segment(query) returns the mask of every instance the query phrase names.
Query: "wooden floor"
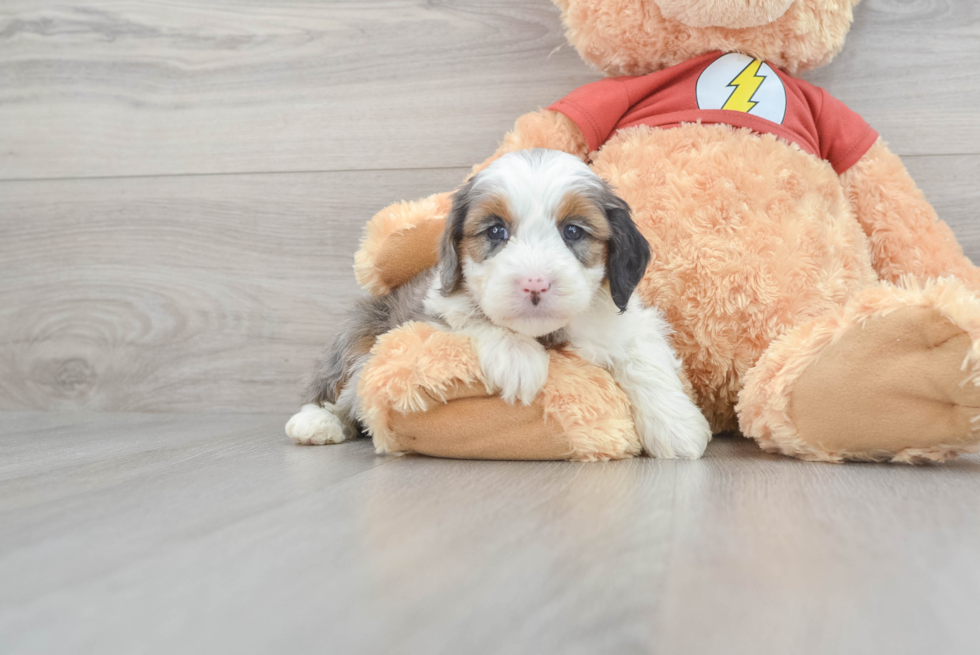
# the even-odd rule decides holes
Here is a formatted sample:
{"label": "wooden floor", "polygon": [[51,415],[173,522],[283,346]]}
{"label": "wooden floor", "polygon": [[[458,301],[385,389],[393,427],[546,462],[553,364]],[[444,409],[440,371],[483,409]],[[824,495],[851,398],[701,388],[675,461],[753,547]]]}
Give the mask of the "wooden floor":
{"label": "wooden floor", "polygon": [[980,582],[980,456],[932,467],[810,464],[763,454],[744,439],[717,439],[701,462],[641,459],[605,464],[482,462],[376,457],[367,440],[321,448],[289,446],[280,436],[284,415],[117,415],[17,412],[4,415],[0,460],[0,652],[12,653],[700,653],[753,654],[976,653]]}
{"label": "wooden floor", "polygon": [[[555,8],[546,0],[5,0],[0,3],[0,653],[636,653],[977,653],[980,640],[980,456],[932,467],[809,464],[761,454],[749,441],[716,440],[700,462],[633,461],[605,464],[474,462],[376,457],[366,441],[316,449],[291,446],[281,431],[310,363],[357,292],[350,266],[363,223],[388,202],[452,189],[518,117],[598,78],[564,42]],[[970,0],[863,0],[845,49],[830,66],[806,75],[862,114],[890,143],[974,260],[980,260],[980,3]]]}

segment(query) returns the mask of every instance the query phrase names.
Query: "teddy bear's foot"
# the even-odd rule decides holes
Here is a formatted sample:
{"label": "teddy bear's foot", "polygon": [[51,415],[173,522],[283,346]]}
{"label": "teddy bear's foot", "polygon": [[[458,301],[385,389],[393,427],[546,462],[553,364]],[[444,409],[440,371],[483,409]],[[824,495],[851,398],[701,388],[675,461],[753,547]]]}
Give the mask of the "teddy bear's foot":
{"label": "teddy bear's foot", "polygon": [[757,439],[764,449],[808,459],[831,461],[856,460],[915,462],[948,460],[960,453],[977,451],[980,435],[980,301],[958,280],[939,280],[923,288],[883,285],[863,290],[840,311],[797,328],[775,341],[746,378],[738,409],[743,433]]}

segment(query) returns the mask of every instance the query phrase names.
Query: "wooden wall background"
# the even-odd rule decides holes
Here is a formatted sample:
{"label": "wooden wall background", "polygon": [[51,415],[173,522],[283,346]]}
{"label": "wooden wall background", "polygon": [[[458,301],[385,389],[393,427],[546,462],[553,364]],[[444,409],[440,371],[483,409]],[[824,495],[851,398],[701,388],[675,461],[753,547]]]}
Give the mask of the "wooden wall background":
{"label": "wooden wall background", "polygon": [[[358,0],[321,2],[237,0],[4,0],[0,5],[0,409],[79,408],[108,411],[289,411],[296,406],[301,380],[356,289],[349,264],[364,221],[388,202],[453,188],[471,164],[485,157],[518,115],[551,102],[577,86],[598,79],[564,43],[556,10],[548,0]],[[808,76],[861,113],[891,143],[974,260],[980,259],[980,189],[980,4],[974,0],[863,0],[845,51],[833,64]]]}

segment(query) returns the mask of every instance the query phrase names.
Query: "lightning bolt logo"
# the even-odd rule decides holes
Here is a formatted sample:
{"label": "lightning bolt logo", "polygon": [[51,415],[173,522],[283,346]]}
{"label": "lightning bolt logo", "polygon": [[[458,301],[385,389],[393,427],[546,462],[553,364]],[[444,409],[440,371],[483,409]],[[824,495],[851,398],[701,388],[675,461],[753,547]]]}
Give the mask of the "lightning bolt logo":
{"label": "lightning bolt logo", "polygon": [[751,100],[767,77],[758,75],[759,70],[763,62],[758,59],[753,59],[728,85],[734,89],[721,109],[732,110],[747,113],[759,103]]}

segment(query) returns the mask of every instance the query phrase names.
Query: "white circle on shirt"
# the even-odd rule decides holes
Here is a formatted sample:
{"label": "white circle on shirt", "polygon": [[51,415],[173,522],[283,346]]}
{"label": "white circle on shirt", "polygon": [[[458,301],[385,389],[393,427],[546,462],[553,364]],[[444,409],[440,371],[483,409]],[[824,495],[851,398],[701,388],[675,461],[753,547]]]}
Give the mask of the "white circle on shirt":
{"label": "white circle on shirt", "polygon": [[763,61],[738,53],[730,53],[720,57],[706,67],[699,77],[696,87],[698,109],[707,110],[727,109],[739,111],[760,117],[781,125],[785,117],[787,101],[785,87],[776,72]]}

